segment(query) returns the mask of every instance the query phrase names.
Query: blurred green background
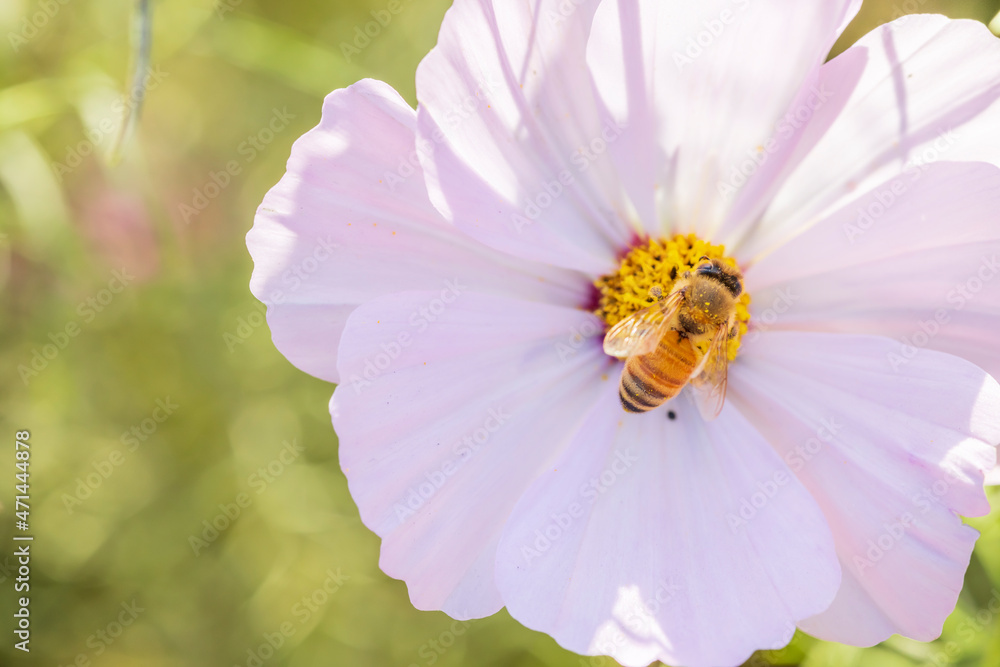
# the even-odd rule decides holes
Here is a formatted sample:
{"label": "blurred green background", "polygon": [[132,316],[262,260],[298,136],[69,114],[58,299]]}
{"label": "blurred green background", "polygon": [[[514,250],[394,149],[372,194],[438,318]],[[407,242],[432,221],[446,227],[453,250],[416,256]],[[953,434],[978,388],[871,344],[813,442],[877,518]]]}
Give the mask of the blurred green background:
{"label": "blurred green background", "polygon": [[[466,625],[411,608],[404,585],[378,571],[378,539],[362,526],[337,463],[337,444],[326,408],[332,387],[296,370],[275,350],[248,284],[252,266],[243,241],[263,194],[282,174],[292,141],[318,122],[323,95],[366,76],[387,80],[413,104],[415,66],[432,45],[449,0],[413,0],[359,54],[342,51],[385,0],[166,0],[155,3],[149,88],[141,121],[116,165],[108,157],[126,110],[134,3],[126,0],[0,0],[0,333],[0,432],[8,442],[0,487],[3,517],[0,569],[4,618],[0,665],[276,666],[611,665],[609,660],[579,658],[501,614]],[[994,516],[971,522],[983,531],[958,608],[937,643],[922,644],[896,638],[877,648],[859,650],[798,637],[788,650],[756,656],[751,663],[820,666],[1000,665],[1000,622],[987,606],[1000,595],[1000,494],[993,492]],[[12,649],[13,433],[31,429],[32,653]],[[897,14],[914,10],[989,21],[1000,11],[998,0],[870,0],[837,49]],[[240,171],[224,187],[212,188],[212,177],[235,159]],[[275,114],[290,118],[281,131],[262,133]]]}

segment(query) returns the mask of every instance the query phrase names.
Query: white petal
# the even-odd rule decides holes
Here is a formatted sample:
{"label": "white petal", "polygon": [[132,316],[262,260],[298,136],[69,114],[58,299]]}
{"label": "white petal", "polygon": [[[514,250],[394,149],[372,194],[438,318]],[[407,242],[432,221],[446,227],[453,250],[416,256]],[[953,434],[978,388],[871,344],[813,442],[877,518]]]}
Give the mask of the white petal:
{"label": "white petal", "polygon": [[886,338],[812,333],[770,332],[747,344],[731,370],[730,398],[770,442],[818,502],[833,532],[844,575],[844,584],[829,610],[799,624],[802,629],[822,639],[864,646],[873,645],[896,633],[926,642],[938,636],[945,619],[954,608],[978,532],[964,525],[958,515],[979,516],[989,512],[982,479],[995,462],[993,443],[1000,441],[1000,386],[980,369],[956,357],[928,350],[894,372],[889,360],[901,347]]}
{"label": "white petal", "polygon": [[415,151],[415,113],[388,85],[370,79],[327,96],[320,124],[295,143],[285,176],[264,198],[246,242],[256,265],[250,288],[268,307],[268,319],[276,345],[288,359],[308,373],[336,382],[336,348],[347,317],[358,304],[384,294],[407,289],[449,290],[455,283],[467,289],[566,304],[581,304],[589,298],[588,280],[574,273],[526,262],[488,249],[445,222],[429,202]]}
{"label": "white petal", "polygon": [[863,333],[893,337],[906,345],[894,366],[906,365],[922,349],[936,349],[969,359],[1000,378],[1000,226],[996,223],[1000,204],[1000,169],[984,163],[939,163],[886,182],[820,222],[746,270],[746,287],[753,296],[751,324],[757,328]]}
{"label": "white petal", "polygon": [[985,484],[988,486],[995,486],[1000,485],[1000,451],[998,451],[998,458],[997,465],[986,475]]}
{"label": "white petal", "polygon": [[469,293],[442,305],[435,292],[408,292],[381,298],[360,307],[351,315],[339,349],[339,369],[343,379],[330,404],[340,443],[340,460],[364,523],[383,538],[380,566],[387,574],[406,581],[413,604],[420,609],[439,609],[460,620],[495,613],[503,605],[494,583],[496,547],[505,521],[526,487],[552,462],[593,404],[600,387],[614,382],[600,377],[611,364],[601,349],[602,325],[593,315],[579,310]]}
{"label": "white petal", "polygon": [[607,141],[614,141],[620,132],[600,111],[584,59],[587,39],[597,0],[541,0],[523,3],[506,0],[457,0],[445,17],[437,47],[424,59],[416,73],[422,153],[432,199],[448,219],[488,245],[526,258],[600,274],[614,269],[618,251],[630,241],[634,232],[627,222],[628,212],[606,153]]}
{"label": "white petal", "polygon": [[745,160],[773,154],[770,165],[757,175],[763,184],[774,179],[771,168],[785,159],[800,139],[798,127],[792,128],[782,119],[804,107],[811,117],[816,96],[810,84],[839,34],[861,5],[860,1],[786,2],[779,0],[670,0],[604,0],[597,14],[587,58],[602,98],[616,121],[626,129],[621,139],[612,145],[612,153],[650,236],[693,231],[710,238],[727,217],[735,195],[727,189],[741,190],[746,179],[733,181]]}
{"label": "white petal", "polygon": [[827,114],[816,120],[821,127],[814,134],[818,141],[787,181],[767,212],[756,235],[743,251],[749,257],[771,248],[862,193],[898,175],[939,160],[957,161],[978,160],[1000,163],[1000,42],[980,22],[916,14],[878,28],[821,69],[819,86],[828,93],[827,111],[837,111],[835,118]]}
{"label": "white petal", "polygon": [[717,420],[706,424],[684,394],[667,405],[679,418],[669,421],[665,407],[642,416],[626,415],[619,406],[616,386],[610,386],[559,461],[536,482],[518,504],[503,537],[497,557],[497,581],[511,615],[529,627],[546,632],[567,648],[582,654],[609,654],[627,666],[645,665],[656,659],[687,666],[740,664],[757,648],[779,648],[790,640],[796,622],[828,607],[839,585],[840,576],[831,534],[816,504],[766,442],[735,409],[727,408]]}

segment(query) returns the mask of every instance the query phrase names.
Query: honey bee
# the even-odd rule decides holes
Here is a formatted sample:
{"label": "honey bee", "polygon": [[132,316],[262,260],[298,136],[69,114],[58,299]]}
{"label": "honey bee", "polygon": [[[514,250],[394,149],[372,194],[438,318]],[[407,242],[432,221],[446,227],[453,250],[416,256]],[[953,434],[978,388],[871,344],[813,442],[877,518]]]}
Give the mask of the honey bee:
{"label": "honey bee", "polygon": [[620,381],[620,401],[626,412],[638,413],[650,411],[678,395],[685,385],[692,384],[697,405],[704,418],[710,420],[719,415],[725,400],[728,364],[727,343],[737,332],[737,302],[743,291],[743,277],[740,270],[721,261],[702,257],[694,270],[683,273],[669,294],[664,297],[662,288],[654,287],[651,291],[657,302],[621,321],[608,332],[604,340],[605,353],[626,361]]}

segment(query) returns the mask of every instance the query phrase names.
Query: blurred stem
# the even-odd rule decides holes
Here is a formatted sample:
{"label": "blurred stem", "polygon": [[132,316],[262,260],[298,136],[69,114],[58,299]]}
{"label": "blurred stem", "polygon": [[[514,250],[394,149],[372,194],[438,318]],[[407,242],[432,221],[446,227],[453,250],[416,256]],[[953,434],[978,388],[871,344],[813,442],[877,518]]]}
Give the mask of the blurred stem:
{"label": "blurred stem", "polygon": [[131,138],[140,117],[146,91],[147,73],[150,63],[152,36],[151,32],[152,18],[150,0],[137,0],[133,21],[132,40],[132,81],[129,91],[129,103],[125,105],[126,113],[119,133],[112,148],[109,160],[112,165],[118,163],[128,142]]}
{"label": "blurred stem", "polygon": [[1000,36],[1000,13],[999,12],[995,18],[992,21],[989,26],[993,33]]}

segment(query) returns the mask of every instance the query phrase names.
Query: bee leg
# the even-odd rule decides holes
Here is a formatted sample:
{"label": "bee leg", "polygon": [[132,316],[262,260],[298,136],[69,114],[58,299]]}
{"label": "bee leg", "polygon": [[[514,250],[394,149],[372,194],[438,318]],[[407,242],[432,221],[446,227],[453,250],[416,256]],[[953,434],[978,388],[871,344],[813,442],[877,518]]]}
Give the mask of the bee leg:
{"label": "bee leg", "polygon": [[697,322],[684,312],[678,313],[678,322],[684,334],[688,335],[701,334],[705,332],[704,326]]}

